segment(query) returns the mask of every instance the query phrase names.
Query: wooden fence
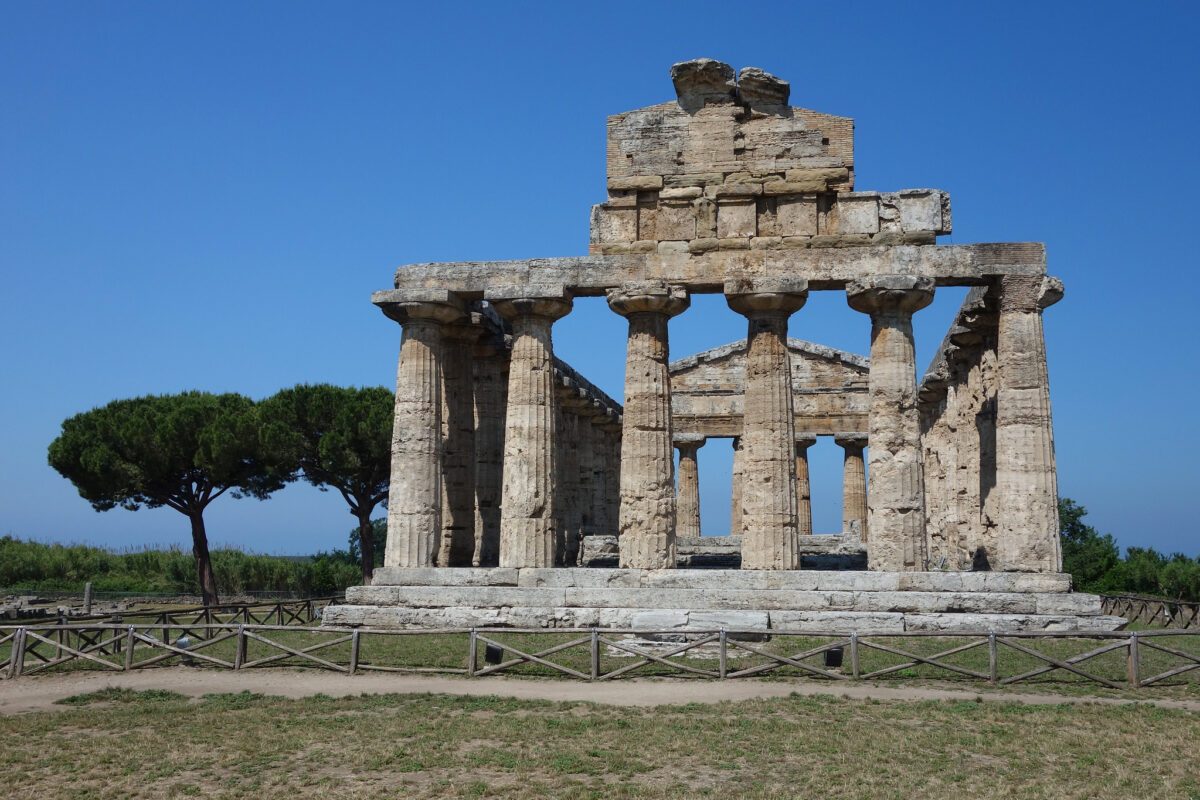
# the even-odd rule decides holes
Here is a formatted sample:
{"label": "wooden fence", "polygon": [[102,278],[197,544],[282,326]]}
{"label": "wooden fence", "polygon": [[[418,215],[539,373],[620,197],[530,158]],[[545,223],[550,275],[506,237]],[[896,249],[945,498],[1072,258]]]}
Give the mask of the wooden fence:
{"label": "wooden fence", "polygon": [[1131,622],[1181,629],[1200,629],[1200,603],[1179,602],[1125,595],[1101,595],[1103,613],[1125,617]]}
{"label": "wooden fence", "polygon": [[[623,629],[440,629],[398,630],[331,628],[237,622],[192,622],[183,626],[170,621],[163,624],[124,625],[0,626],[0,675],[11,680],[68,665],[118,672],[182,662],[233,670],[275,665],[314,667],[352,675],[360,671],[441,672],[476,678],[535,666],[550,674],[591,681],[615,680],[641,672],[722,680],[782,673],[834,681],[942,677],[1009,686],[1055,673],[1067,679],[1119,689],[1159,685],[1200,669],[1200,631],[1169,630],[1099,633],[960,633],[920,632],[873,634],[771,630],[768,635],[762,630],[687,631],[686,641],[674,641],[682,632]],[[363,647],[369,639],[378,652],[400,653],[401,658],[363,658]],[[442,664],[412,664],[412,656],[438,661]],[[434,636],[435,650],[415,643]],[[163,636],[164,626],[186,638]],[[547,646],[536,645],[547,637],[556,640]],[[679,660],[692,654],[692,664]]]}

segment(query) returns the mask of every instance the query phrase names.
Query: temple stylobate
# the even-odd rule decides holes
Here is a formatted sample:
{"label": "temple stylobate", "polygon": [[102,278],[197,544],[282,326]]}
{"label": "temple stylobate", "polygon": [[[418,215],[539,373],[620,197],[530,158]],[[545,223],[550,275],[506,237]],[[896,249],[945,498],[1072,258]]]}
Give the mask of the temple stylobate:
{"label": "temple stylobate", "polygon": [[[744,624],[838,624],[864,630],[984,624],[1006,628],[1113,625],[1090,596],[1070,594],[1058,546],[1056,479],[1041,311],[1061,297],[1061,283],[1046,275],[1044,247],[1028,243],[937,245],[951,229],[950,198],[942,190],[856,191],[853,120],[789,105],[790,84],[761,70],[701,59],[672,66],[675,100],[608,118],[606,200],[592,208],[589,255],[519,261],[419,264],[398,268],[393,286],[372,300],[401,326],[386,564],[371,587],[354,588],[330,624],[629,624],[656,614]],[[554,356],[554,327],[583,297],[602,297],[628,324],[623,408]],[[741,564],[738,571],[679,569],[682,545],[700,537],[698,449],[710,438],[730,438],[736,447],[730,531]],[[869,359],[787,338],[789,320],[819,291],[839,292],[872,333]],[[745,340],[672,363],[670,321],[690,312],[692,296],[719,293],[746,324]],[[821,437],[832,437],[844,450],[843,529],[827,538],[812,531],[807,449]],[[912,325],[944,285],[973,287],[932,368],[918,385]],[[865,551],[867,572],[807,570],[805,556],[833,536],[845,549]],[[583,568],[588,542],[615,536],[616,568]]]}

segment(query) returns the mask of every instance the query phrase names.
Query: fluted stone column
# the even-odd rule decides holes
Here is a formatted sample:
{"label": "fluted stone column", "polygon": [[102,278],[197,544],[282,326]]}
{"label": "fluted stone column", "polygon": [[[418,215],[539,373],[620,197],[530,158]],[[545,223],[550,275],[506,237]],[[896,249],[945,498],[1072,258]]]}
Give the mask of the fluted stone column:
{"label": "fluted stone column", "polygon": [[580,494],[578,489],[579,419],[573,408],[569,406],[571,391],[563,386],[560,390],[556,433],[554,438],[556,450],[557,483],[555,489],[557,528],[556,559],[558,566],[573,566],[578,551],[582,513],[579,500]]}
{"label": "fluted stone column", "polygon": [[863,544],[868,541],[867,481],[864,460],[864,449],[867,445],[868,439],[867,434],[838,432],[834,438],[836,443],[843,448],[843,503],[842,526],[843,533],[851,532],[856,522]]}
{"label": "fluted stone column", "polygon": [[799,536],[813,536],[810,477],[807,449],[817,442],[817,436],[806,433],[800,433],[795,436],[795,463],[797,494],[797,531]]}
{"label": "fluted stone column", "polygon": [[676,502],[674,480],[674,457],[671,426],[671,396],[669,368],[668,320],[686,309],[690,302],[685,289],[657,282],[638,282],[607,291],[608,302],[613,311],[627,318],[629,324],[621,454],[618,538],[621,567],[647,569],[675,568],[676,563],[675,530]]}
{"label": "fluted stone column", "polygon": [[675,436],[675,445],[679,452],[678,499],[677,512],[677,533],[679,537],[695,538],[701,536],[700,513],[700,505],[697,455],[700,448],[704,446],[706,439],[702,434]]}
{"label": "fluted stone column", "polygon": [[912,313],[930,304],[935,289],[932,279],[907,275],[879,275],[847,283],[846,292],[851,308],[871,315],[872,325],[869,383],[870,396],[868,526],[870,533],[868,548],[869,569],[885,571],[925,570],[926,554],[923,473],[912,322]]}
{"label": "fluted stone column", "polygon": [[741,532],[743,569],[795,569],[799,567],[793,392],[787,338],[788,317],[806,303],[808,286],[804,279],[740,279],[725,283],[726,300],[733,310],[749,318],[746,358],[742,437],[743,457]]}
{"label": "fluted stone column", "polygon": [[445,326],[443,330],[443,395],[442,399],[443,463],[441,536],[436,564],[445,567],[471,567],[475,549],[475,496],[476,466],[473,349],[483,330],[476,324],[463,323]]}
{"label": "fluted stone column", "polygon": [[395,399],[385,567],[432,567],[438,548],[441,527],[442,433],[441,429],[442,393],[442,326],[464,316],[464,307],[457,297],[443,289],[413,293],[413,301],[380,303],[383,313],[402,325],[402,334]]}
{"label": "fluted stone column", "polygon": [[591,521],[586,535],[602,535],[608,533],[609,529],[606,517],[606,492],[607,433],[601,427],[606,419],[602,409],[596,408],[597,413],[589,418],[591,460],[590,464],[589,491],[588,498],[590,505],[589,517]]}
{"label": "fluted stone column", "polygon": [[998,385],[996,404],[996,485],[999,527],[995,568],[1012,571],[1061,572],[1061,550],[1057,511],[1057,483],[1042,311],[1062,298],[1064,288],[1057,278],[1034,276],[1008,276],[1000,279],[999,321],[997,347]]}
{"label": "fluted stone column", "polygon": [[509,353],[500,335],[496,334],[485,339],[476,346],[474,364],[476,445],[475,514],[475,550],[472,560],[472,566],[497,566],[499,557],[501,490],[507,389],[509,373]]}
{"label": "fluted stone column", "polygon": [[553,437],[557,399],[554,382],[551,328],[554,321],[569,313],[573,303],[565,290],[543,290],[536,297],[518,296],[526,286],[513,289],[498,289],[484,294],[511,323],[513,338],[510,365],[503,468],[501,522],[500,567],[552,567],[555,563],[556,530],[554,489],[556,475]]}
{"label": "fluted stone column", "polygon": [[740,437],[733,437],[732,442],[733,455],[732,460],[731,493],[731,505],[730,536],[741,536],[742,500],[742,461],[743,451]]}
{"label": "fluted stone column", "polygon": [[602,420],[597,426],[602,434],[599,451],[603,472],[602,512],[600,516],[602,523],[602,532],[607,535],[617,535],[620,500],[620,455],[622,431],[622,416],[612,409],[607,409]]}

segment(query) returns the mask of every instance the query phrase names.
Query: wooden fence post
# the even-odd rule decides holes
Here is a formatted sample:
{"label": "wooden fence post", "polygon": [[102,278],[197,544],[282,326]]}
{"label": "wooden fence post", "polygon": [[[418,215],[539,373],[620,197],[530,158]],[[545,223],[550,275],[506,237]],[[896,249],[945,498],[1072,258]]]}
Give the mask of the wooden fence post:
{"label": "wooden fence post", "polygon": [[996,634],[993,632],[988,634],[988,650],[989,672],[989,683],[993,685],[998,684],[998,660],[997,639]]}
{"label": "wooden fence post", "polygon": [[354,675],[357,670],[359,660],[360,642],[360,631],[356,627],[352,632],[349,669],[349,675]]}
{"label": "wooden fence post", "polygon": [[592,680],[597,680],[600,675],[600,642],[598,629],[594,627],[591,630],[590,653],[590,676]]}
{"label": "wooden fence post", "polygon": [[1141,686],[1140,675],[1140,656],[1138,638],[1138,632],[1131,633],[1129,639],[1127,663],[1127,675],[1130,688],[1138,688]]}
{"label": "wooden fence post", "polygon": [[727,658],[728,654],[727,647],[727,629],[721,628],[719,634],[719,679],[727,679]]}
{"label": "wooden fence post", "polygon": [[469,632],[469,641],[468,656],[467,673],[468,677],[475,678],[477,659],[477,635],[476,630],[473,626]]}
{"label": "wooden fence post", "polygon": [[854,679],[858,679],[861,677],[860,654],[858,638],[857,632],[851,632],[849,640],[850,646],[851,674]]}
{"label": "wooden fence post", "polygon": [[130,671],[133,667],[133,661],[135,642],[135,631],[134,626],[130,625],[126,635],[126,642],[123,666],[123,671]]}
{"label": "wooden fence post", "polygon": [[245,625],[238,625],[237,634],[235,640],[234,670],[241,670],[246,658],[247,640],[245,634]]}
{"label": "wooden fence post", "polygon": [[23,671],[26,639],[25,632],[25,628],[21,627],[17,631],[14,638],[11,652],[10,673],[10,678],[15,678],[20,677]]}

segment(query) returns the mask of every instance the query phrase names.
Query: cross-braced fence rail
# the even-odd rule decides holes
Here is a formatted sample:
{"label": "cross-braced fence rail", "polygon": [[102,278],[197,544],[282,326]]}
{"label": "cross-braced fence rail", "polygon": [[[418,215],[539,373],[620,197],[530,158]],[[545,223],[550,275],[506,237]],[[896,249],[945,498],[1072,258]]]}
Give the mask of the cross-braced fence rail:
{"label": "cross-braced fence rail", "polygon": [[56,628],[94,626],[102,624],[152,626],[160,628],[164,640],[172,630],[194,638],[205,638],[207,629],[203,626],[225,623],[292,625],[301,626],[320,621],[323,611],[328,605],[342,601],[341,597],[332,596],[297,600],[251,603],[231,603],[209,606],[137,609],[103,614],[77,616],[60,614],[55,622],[53,617],[28,621],[27,626],[52,625]]}
{"label": "cross-braced fence rail", "polygon": [[1100,633],[960,633],[918,632],[870,634],[773,630],[750,630],[520,629],[502,628],[389,630],[246,623],[245,621],[136,624],[93,624],[41,626],[0,626],[0,676],[11,679],[54,670],[87,668],[118,672],[177,663],[236,670],[274,665],[311,667],[353,675],[361,671],[440,672],[479,678],[500,673],[552,675],[591,681],[611,681],[640,673],[720,680],[770,675],[807,677],[833,681],[940,678],[1003,685],[1051,679],[1096,684],[1116,689],[1192,683],[1200,678],[1200,630],[1164,630]]}
{"label": "cross-braced fence rail", "polygon": [[1150,625],[1181,629],[1200,629],[1200,603],[1183,602],[1124,595],[1101,595],[1103,613],[1125,617],[1130,621]]}

